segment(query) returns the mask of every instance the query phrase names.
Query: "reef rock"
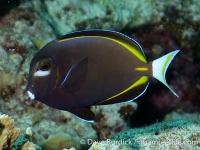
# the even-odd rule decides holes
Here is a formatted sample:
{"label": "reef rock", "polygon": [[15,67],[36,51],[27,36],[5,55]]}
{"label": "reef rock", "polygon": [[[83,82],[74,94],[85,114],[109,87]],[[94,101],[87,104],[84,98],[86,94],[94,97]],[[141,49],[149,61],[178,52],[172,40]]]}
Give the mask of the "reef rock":
{"label": "reef rock", "polygon": [[130,127],[130,117],[137,109],[137,103],[133,102],[129,102],[125,103],[121,103],[110,105],[96,106],[92,106],[92,110],[95,114],[96,115],[96,119],[94,123],[93,124],[93,128],[96,130],[100,140],[104,140],[105,139],[110,138],[111,135],[113,135],[118,132],[126,130]]}

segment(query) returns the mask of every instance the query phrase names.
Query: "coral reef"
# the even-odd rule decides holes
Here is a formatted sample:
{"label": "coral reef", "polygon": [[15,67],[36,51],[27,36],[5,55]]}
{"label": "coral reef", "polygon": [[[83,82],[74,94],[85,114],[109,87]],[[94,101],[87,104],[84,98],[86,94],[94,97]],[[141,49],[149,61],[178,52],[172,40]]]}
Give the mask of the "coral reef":
{"label": "coral reef", "polygon": [[161,123],[157,123],[150,126],[140,128],[132,129],[126,131],[115,135],[108,141],[109,140],[99,143],[97,142],[92,145],[90,149],[91,150],[110,149],[114,147],[118,149],[124,149],[122,150],[136,149],[134,150],[141,149],[147,150],[150,149],[199,149],[199,145],[200,133],[199,134],[200,128],[200,124],[196,122],[192,121],[182,120],[177,120],[175,121],[166,121]]}

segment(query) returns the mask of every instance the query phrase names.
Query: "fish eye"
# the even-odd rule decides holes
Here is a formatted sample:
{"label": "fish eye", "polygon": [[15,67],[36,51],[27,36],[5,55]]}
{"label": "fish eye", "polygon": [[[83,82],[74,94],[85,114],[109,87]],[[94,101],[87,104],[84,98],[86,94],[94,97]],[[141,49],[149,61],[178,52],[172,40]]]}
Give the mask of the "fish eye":
{"label": "fish eye", "polygon": [[36,72],[41,71],[46,71],[50,70],[50,69],[52,66],[52,59],[50,58],[44,58],[40,60],[39,60],[37,64],[36,65],[36,69],[35,67],[36,71],[35,69]]}
{"label": "fish eye", "polygon": [[46,62],[45,62],[41,64],[39,68],[40,70],[45,71],[49,70],[51,66],[50,63]]}

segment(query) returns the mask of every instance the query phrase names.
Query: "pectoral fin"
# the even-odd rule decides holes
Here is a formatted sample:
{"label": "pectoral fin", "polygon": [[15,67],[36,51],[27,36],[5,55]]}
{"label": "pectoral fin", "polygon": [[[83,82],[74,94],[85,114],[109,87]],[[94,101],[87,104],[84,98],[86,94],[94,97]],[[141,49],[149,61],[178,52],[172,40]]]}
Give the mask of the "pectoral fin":
{"label": "pectoral fin", "polygon": [[61,85],[62,86],[64,86],[67,90],[68,91],[76,91],[80,89],[84,82],[87,72],[88,61],[88,57],[83,57],[85,58],[82,58],[75,62],[68,72],[66,76]]}
{"label": "pectoral fin", "polygon": [[77,109],[67,110],[79,118],[85,121],[90,122],[94,122],[95,118],[95,115],[94,114],[90,109],[86,108],[79,108]]}

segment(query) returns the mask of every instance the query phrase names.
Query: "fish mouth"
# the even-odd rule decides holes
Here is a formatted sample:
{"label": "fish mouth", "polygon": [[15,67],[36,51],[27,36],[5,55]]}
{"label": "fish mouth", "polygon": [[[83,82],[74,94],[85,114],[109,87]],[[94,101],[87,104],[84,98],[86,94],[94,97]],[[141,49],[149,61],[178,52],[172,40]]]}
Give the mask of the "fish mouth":
{"label": "fish mouth", "polygon": [[34,100],[35,99],[35,95],[29,91],[27,91],[28,95],[31,100]]}
{"label": "fish mouth", "polygon": [[35,95],[31,92],[28,90],[29,91],[25,90],[23,94],[24,94],[24,98],[27,99],[35,100],[33,99],[35,99]]}

